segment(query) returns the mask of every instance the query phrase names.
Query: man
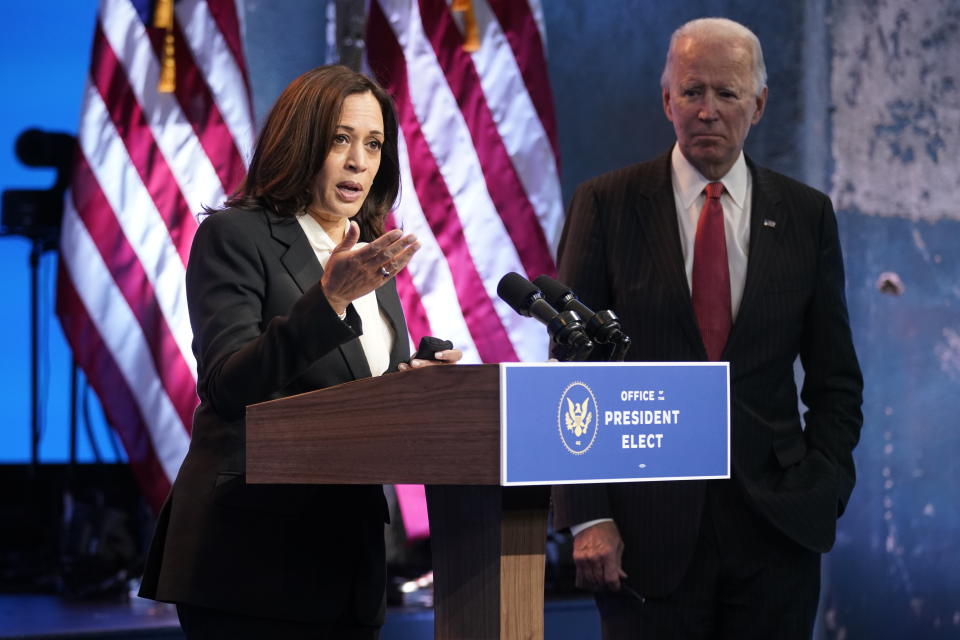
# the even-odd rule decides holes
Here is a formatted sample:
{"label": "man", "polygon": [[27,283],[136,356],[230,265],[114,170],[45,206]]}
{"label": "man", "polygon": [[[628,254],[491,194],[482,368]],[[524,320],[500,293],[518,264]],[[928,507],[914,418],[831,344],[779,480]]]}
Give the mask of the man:
{"label": "man", "polygon": [[[761,119],[768,95],[760,41],[746,27],[726,19],[701,19],[684,25],[673,34],[662,79],[663,108],[676,132],[677,144],[660,158],[606,174],[581,185],[574,196],[560,246],[560,279],[571,285],[592,308],[615,308],[633,345],[627,359],[642,361],[730,361],[732,480],[565,486],[554,489],[555,527],[572,529],[578,584],[595,591],[606,638],[810,638],[818,600],[820,557],[834,542],[836,520],[846,505],[856,477],[852,455],[861,428],[862,379],[850,332],[845,302],[843,267],[834,212],[826,195],[752,163],[741,151],[750,127]],[[800,396],[807,409],[801,424],[793,365],[798,356],[806,374]]]}

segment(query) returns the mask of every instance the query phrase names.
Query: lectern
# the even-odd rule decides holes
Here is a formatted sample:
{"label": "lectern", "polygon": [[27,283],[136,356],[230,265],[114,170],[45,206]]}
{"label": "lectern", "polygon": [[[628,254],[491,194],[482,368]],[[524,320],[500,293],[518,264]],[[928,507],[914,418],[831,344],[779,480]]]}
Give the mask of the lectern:
{"label": "lectern", "polygon": [[431,367],[352,382],[309,393],[250,406],[246,415],[246,476],[249,483],[367,484],[406,483],[427,485],[435,584],[435,635],[436,639],[543,638],[543,581],[548,491],[547,487],[500,487],[500,383],[498,365],[461,365],[447,367]]}

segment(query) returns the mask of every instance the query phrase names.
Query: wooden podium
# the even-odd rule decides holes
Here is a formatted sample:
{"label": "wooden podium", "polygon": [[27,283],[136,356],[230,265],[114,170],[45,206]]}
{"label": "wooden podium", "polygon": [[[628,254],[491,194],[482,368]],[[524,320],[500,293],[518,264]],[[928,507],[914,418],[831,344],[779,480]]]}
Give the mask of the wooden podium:
{"label": "wooden podium", "polygon": [[361,380],[305,394],[249,406],[246,415],[246,476],[249,483],[329,484],[426,484],[434,571],[435,631],[436,639],[543,639],[543,586],[548,487],[500,487],[500,409],[498,364],[432,367]]}

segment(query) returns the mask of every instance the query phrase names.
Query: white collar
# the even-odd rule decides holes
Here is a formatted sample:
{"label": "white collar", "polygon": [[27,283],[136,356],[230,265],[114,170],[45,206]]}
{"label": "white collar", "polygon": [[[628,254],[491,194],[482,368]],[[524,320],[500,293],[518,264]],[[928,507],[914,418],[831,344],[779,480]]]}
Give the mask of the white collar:
{"label": "white collar", "polygon": [[[711,181],[706,178],[690,163],[679,149],[679,145],[675,143],[671,155],[672,173],[676,192],[684,209],[688,209]],[[748,171],[742,150],[733,166],[719,181],[723,184],[727,193],[738,207],[742,208],[745,202],[748,180]]]}
{"label": "white collar", "polygon": [[[297,219],[304,231],[311,247],[316,252],[324,252],[329,253],[336,247],[338,243],[334,242],[320,224],[310,215],[304,212],[296,214]],[[345,230],[349,222],[348,218],[343,220]]]}

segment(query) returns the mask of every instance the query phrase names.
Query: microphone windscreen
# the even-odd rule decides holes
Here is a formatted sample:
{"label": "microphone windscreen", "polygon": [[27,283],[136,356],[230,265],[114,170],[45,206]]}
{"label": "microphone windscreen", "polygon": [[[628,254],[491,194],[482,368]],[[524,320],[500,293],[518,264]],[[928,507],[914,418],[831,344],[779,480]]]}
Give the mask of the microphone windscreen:
{"label": "microphone windscreen", "polygon": [[556,280],[546,275],[539,275],[532,283],[539,288],[546,300],[553,306],[558,309],[562,309],[563,305],[563,298],[574,293],[572,289]]}
{"label": "microphone windscreen", "polygon": [[514,309],[518,313],[525,316],[531,315],[529,309],[532,302],[541,292],[532,283],[522,276],[514,272],[510,272],[503,276],[498,284],[497,291],[498,296]]}

